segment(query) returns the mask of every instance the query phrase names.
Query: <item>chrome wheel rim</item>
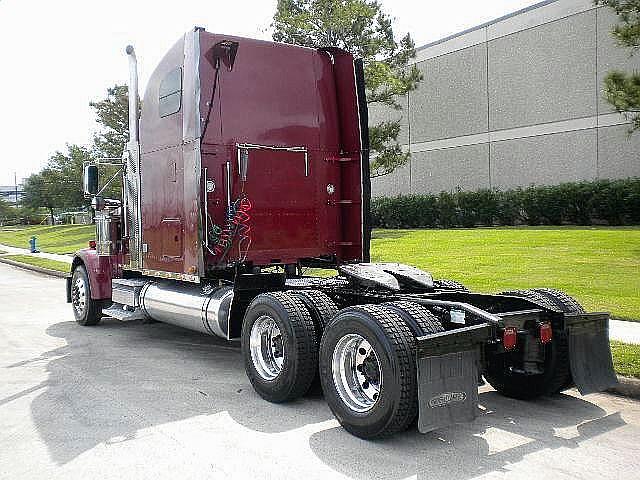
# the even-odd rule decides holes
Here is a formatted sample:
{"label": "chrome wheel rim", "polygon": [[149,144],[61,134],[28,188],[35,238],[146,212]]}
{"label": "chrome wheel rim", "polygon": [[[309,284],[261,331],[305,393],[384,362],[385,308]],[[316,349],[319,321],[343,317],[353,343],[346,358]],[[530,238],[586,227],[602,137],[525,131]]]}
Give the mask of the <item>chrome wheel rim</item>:
{"label": "chrome wheel rim", "polygon": [[376,352],[368,341],[359,334],[347,334],[340,339],[334,349],[332,360],[332,375],[335,386],[342,401],[353,411],[360,413],[368,411],[376,404],[380,396],[383,381],[382,373]]}
{"label": "chrome wheel rim", "polygon": [[274,380],[281,372],[283,367],[285,355],[285,350],[283,338],[277,323],[273,318],[263,315],[258,318],[254,323],[251,329],[250,338],[250,351],[253,364],[258,374],[265,380]]}
{"label": "chrome wheel rim", "polygon": [[82,277],[78,276],[75,280],[73,285],[72,292],[72,303],[74,308],[78,315],[82,315],[86,307],[86,288],[85,283]]}

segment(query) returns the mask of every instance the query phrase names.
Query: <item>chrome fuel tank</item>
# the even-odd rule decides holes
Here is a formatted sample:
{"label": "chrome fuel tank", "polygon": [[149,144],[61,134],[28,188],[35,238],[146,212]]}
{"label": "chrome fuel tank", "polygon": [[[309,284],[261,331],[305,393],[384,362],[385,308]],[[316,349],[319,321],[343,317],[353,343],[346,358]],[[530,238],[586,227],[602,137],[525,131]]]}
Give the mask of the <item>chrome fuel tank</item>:
{"label": "chrome fuel tank", "polygon": [[229,314],[233,297],[233,290],[231,286],[220,287],[211,291],[205,291],[200,287],[160,282],[149,282],[141,290],[139,300],[141,307],[148,316],[154,320],[213,335],[228,339],[228,328]]}

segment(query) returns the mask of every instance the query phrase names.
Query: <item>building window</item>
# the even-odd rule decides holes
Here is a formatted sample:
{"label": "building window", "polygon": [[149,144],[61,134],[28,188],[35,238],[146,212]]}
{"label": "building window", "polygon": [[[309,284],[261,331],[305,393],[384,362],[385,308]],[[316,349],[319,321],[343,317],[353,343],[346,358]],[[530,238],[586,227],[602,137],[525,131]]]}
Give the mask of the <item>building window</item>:
{"label": "building window", "polygon": [[159,111],[160,117],[165,117],[173,114],[179,111],[181,107],[182,85],[182,70],[180,66],[167,74],[160,84],[159,93]]}

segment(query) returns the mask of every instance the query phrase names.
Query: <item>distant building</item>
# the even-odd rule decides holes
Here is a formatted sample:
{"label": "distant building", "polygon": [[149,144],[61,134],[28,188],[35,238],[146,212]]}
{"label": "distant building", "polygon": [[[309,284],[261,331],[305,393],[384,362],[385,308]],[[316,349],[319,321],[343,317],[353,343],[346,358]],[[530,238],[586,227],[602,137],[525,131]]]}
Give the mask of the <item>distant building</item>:
{"label": "distant building", "polygon": [[629,71],[640,69],[640,53],[630,58],[629,51],[616,45],[609,32],[618,19],[608,7],[594,7],[592,0],[550,0],[419,48],[414,62],[425,76],[418,89],[404,97],[402,111],[377,108],[370,109],[371,124],[386,119],[402,118],[401,145],[412,152],[411,163],[388,176],[372,179],[372,191],[375,196],[485,188],[509,188],[534,184],[554,184],[571,181],[640,176],[640,133],[628,138],[628,126],[622,116],[616,113],[603,98],[602,85],[605,74],[613,68]]}
{"label": "distant building", "polygon": [[[0,186],[0,198],[12,204],[16,204],[16,185],[11,185],[9,186]],[[21,201],[23,196],[23,185],[18,183],[17,188],[17,202]]]}

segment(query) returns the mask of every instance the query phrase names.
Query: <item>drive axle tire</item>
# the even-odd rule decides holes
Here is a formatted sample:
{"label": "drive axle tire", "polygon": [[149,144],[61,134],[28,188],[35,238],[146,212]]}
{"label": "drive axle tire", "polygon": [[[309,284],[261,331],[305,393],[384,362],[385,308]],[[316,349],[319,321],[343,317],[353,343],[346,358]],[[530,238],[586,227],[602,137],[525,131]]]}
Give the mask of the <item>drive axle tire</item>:
{"label": "drive axle tire", "polygon": [[248,307],[243,322],[241,341],[246,373],[253,387],[259,395],[270,402],[279,403],[294,400],[307,392],[317,371],[318,359],[318,344],[316,331],[310,314],[302,302],[297,298],[284,292],[275,292],[257,296]]}
{"label": "drive axle tire", "polygon": [[[337,306],[330,297],[320,290],[292,290],[287,293],[299,299],[305,306],[309,312],[313,321],[316,330],[318,347],[319,348],[321,337],[325,327],[331,320],[338,311]],[[318,369],[316,369],[316,373],[309,389],[307,393],[312,396],[318,396],[322,395],[322,389]]]}
{"label": "drive axle tire", "polygon": [[74,316],[77,323],[83,326],[92,326],[96,325],[100,322],[102,315],[102,306],[100,301],[91,298],[91,289],[88,275],[84,266],[79,264],[73,272],[71,284],[71,300]]}
{"label": "drive axle tire", "polygon": [[339,312],[325,329],[320,346],[320,376],[325,399],[337,419],[346,430],[359,437],[368,439],[388,436],[406,429],[415,419],[417,412],[417,382],[415,352],[416,346],[414,335],[399,315],[390,309],[373,304],[345,308]]}
{"label": "drive axle tire", "polygon": [[[573,384],[570,368],[568,339],[565,333],[554,331],[551,343],[545,346],[544,373],[535,375],[526,375],[519,373],[508,373],[499,357],[489,361],[485,375],[488,382],[500,393],[506,396],[525,400],[536,398],[540,396],[556,394],[569,387]],[[560,311],[565,313],[584,312],[584,310],[577,301],[563,292],[550,289],[532,289],[501,292],[501,295],[508,295],[524,298],[544,308]]]}
{"label": "drive axle tire", "polygon": [[382,306],[393,311],[402,317],[407,325],[412,331],[415,337],[423,336],[444,331],[444,327],[439,319],[423,306],[413,302],[401,301],[396,302],[383,303]]}
{"label": "drive axle tire", "polygon": [[318,342],[320,341],[321,335],[324,328],[338,311],[337,307],[333,300],[323,292],[319,290],[293,290],[286,293],[299,299],[307,308],[310,313],[318,334]]}

